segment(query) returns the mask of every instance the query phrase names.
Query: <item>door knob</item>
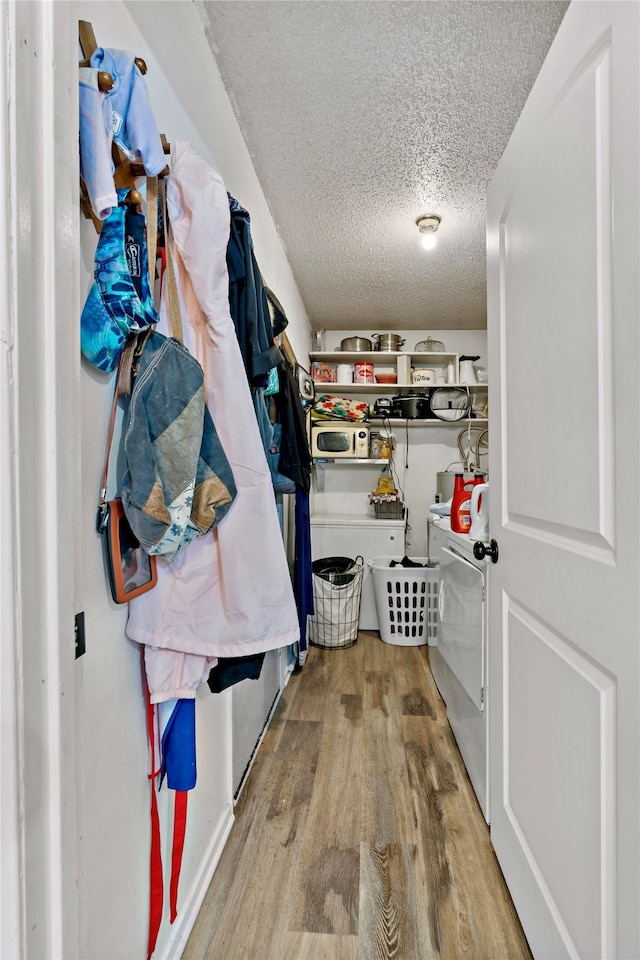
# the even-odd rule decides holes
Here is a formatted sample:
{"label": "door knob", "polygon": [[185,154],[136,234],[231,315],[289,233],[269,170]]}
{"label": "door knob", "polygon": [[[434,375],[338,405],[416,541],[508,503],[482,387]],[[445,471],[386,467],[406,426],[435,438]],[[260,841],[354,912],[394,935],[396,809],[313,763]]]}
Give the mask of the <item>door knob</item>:
{"label": "door knob", "polygon": [[482,541],[475,541],[473,548],[473,554],[476,559],[481,560],[485,558],[485,556],[489,557],[494,564],[498,562],[499,552],[498,545],[496,540],[492,539],[487,547]]}

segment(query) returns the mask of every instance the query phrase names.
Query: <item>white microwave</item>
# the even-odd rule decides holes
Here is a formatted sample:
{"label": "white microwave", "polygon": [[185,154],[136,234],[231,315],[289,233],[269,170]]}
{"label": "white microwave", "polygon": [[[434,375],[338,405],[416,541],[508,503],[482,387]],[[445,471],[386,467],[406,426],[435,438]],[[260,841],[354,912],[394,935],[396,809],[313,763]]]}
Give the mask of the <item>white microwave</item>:
{"label": "white microwave", "polygon": [[313,458],[369,458],[369,427],[361,422],[357,423],[351,423],[339,421],[326,421],[312,424],[311,435],[311,452]]}

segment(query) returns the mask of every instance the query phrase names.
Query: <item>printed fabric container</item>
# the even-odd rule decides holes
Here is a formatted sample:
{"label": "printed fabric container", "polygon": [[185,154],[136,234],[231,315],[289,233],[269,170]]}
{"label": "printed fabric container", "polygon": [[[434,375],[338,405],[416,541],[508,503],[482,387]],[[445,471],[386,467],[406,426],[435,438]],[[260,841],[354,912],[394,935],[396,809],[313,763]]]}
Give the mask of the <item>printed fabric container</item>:
{"label": "printed fabric container", "polygon": [[356,422],[368,419],[370,412],[368,403],[330,395],[321,395],[315,400],[312,412],[312,419],[329,419],[344,420]]}

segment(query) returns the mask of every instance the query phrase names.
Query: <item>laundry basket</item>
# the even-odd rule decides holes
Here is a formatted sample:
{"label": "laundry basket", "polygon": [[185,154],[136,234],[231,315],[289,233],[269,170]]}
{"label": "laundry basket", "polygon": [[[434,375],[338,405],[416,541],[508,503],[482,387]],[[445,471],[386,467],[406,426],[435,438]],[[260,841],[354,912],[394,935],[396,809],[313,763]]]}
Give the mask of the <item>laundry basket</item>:
{"label": "laundry basket", "polygon": [[390,566],[392,562],[400,564],[400,558],[383,557],[367,560],[373,579],[375,601],[381,639],[385,642],[393,645],[414,646],[426,644],[430,637],[435,636],[437,629],[437,607],[438,565],[429,563],[428,558],[414,557],[409,559],[427,566],[415,567]]}
{"label": "laundry basket", "polygon": [[355,559],[339,557],[332,557],[312,562],[312,572],[314,595],[314,614],[308,618],[308,638],[311,645],[328,648],[345,648],[353,645],[357,640],[364,562],[362,556]]}

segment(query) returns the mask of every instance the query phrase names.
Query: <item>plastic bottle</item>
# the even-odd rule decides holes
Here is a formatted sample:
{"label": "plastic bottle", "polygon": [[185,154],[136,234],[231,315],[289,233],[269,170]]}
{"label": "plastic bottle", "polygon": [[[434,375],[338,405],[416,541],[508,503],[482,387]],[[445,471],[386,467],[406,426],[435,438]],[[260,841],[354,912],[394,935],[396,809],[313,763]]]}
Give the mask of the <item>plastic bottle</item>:
{"label": "plastic bottle", "polygon": [[480,474],[466,477],[461,473],[455,473],[454,488],[451,507],[450,525],[452,532],[468,534],[471,524],[470,508],[471,504],[471,494],[475,485],[484,482],[484,476]]}

